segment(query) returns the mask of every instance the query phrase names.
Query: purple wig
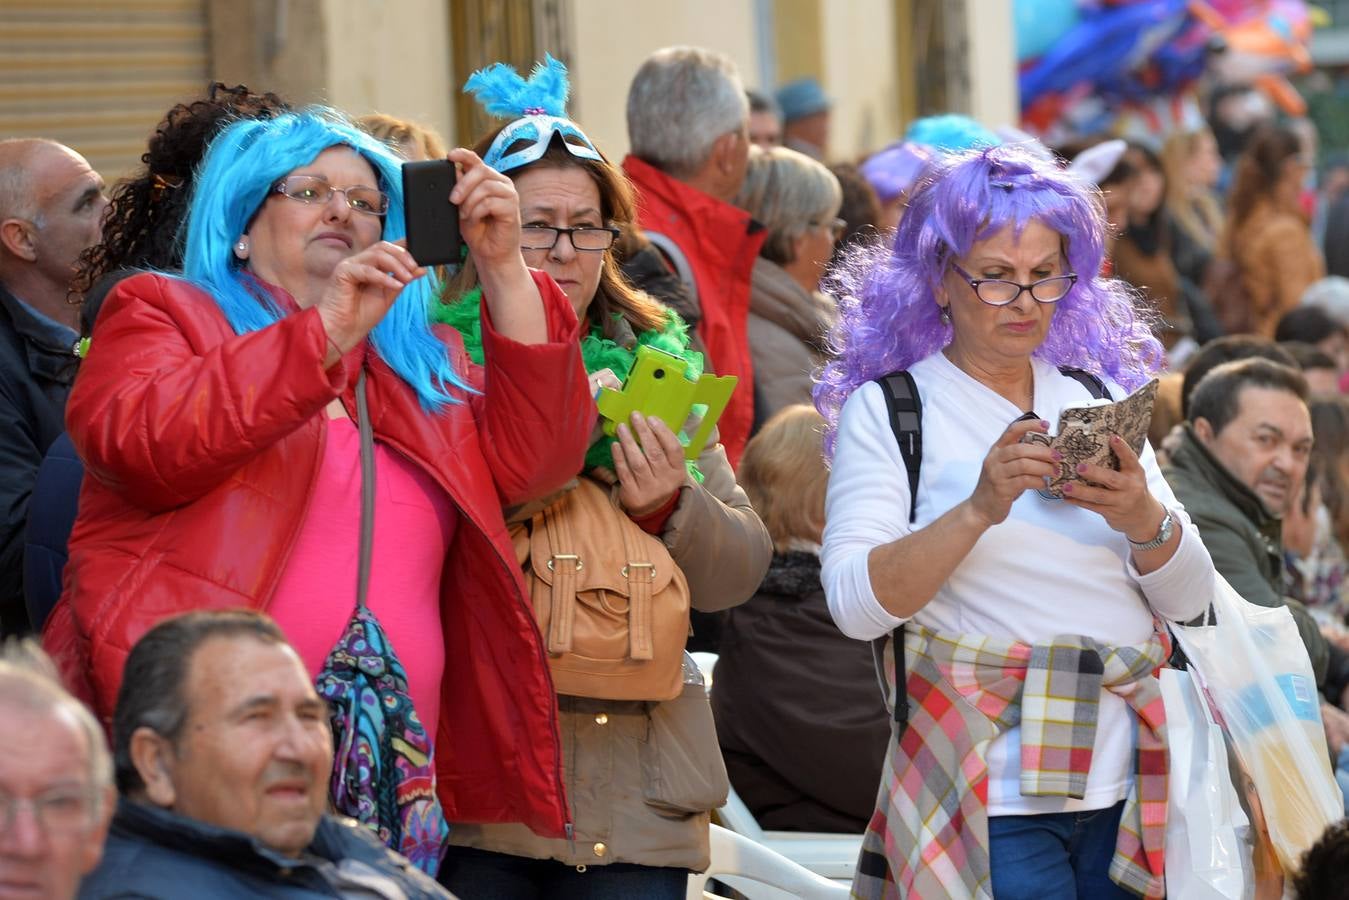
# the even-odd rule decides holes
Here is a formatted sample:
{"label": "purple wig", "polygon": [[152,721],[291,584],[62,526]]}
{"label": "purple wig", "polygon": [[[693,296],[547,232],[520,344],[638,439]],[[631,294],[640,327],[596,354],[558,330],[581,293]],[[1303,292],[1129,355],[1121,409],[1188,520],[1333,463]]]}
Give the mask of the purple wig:
{"label": "purple wig", "polygon": [[861,246],[831,275],[830,289],[839,299],[839,321],[830,335],[831,358],[814,389],[815,404],[827,421],[826,454],[832,457],[839,414],[846,399],[859,386],[882,375],[903,370],[943,348],[952,339],[952,328],[941,323],[935,292],[953,259],[964,258],[975,244],[1010,226],[1019,234],[1029,222],[1037,221],[1062,235],[1069,270],[1080,279],[1057,304],[1045,340],[1033,355],[1054,365],[1076,367],[1113,380],[1133,390],[1164,362],[1163,348],[1152,332],[1148,314],[1135,308],[1135,295],[1124,282],[1100,276],[1104,255],[1104,210],[1093,188],[1051,163],[1015,145],[1003,145],[941,159],[910,199],[892,244],[888,242]]}

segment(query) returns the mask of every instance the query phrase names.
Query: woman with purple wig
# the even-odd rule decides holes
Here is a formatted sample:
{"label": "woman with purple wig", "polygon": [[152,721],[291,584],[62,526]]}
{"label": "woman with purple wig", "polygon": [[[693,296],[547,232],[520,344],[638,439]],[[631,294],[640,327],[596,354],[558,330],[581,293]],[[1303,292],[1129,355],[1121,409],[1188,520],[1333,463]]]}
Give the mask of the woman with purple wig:
{"label": "woman with purple wig", "polygon": [[[948,157],[913,195],[893,243],[853,262],[839,287],[841,319],[832,335],[834,356],[815,391],[833,459],[822,560],[829,607],[841,630],[858,640],[896,636],[884,644],[883,663],[891,685],[900,662],[900,714],[857,870],[854,893],[863,898],[1059,898],[1162,897],[1167,760],[1157,671],[1170,653],[1163,619],[1186,621],[1201,614],[1213,587],[1213,564],[1146,446],[1141,457],[1112,435],[1120,471],[1088,466],[1060,502],[1035,492],[1056,469],[1055,451],[1021,437],[1045,430],[1064,404],[1091,399],[1093,383],[1117,399],[1147,380],[1163,354],[1124,284],[1100,276],[1106,227],[1098,195],[1075,177],[1013,145]],[[922,455],[901,452],[879,377],[906,370],[916,390]]]}

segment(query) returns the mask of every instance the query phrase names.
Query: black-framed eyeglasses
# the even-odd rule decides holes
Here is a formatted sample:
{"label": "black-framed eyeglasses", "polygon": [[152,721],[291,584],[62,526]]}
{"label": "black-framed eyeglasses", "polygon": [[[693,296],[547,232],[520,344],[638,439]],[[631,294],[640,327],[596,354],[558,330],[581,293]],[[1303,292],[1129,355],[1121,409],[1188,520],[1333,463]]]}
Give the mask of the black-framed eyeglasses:
{"label": "black-framed eyeglasses", "polygon": [[603,251],[609,249],[621,234],[617,227],[585,226],[566,228],[541,225],[524,225],[521,230],[521,248],[528,250],[552,250],[562,234],[566,234],[575,250],[580,251]]}
{"label": "black-framed eyeglasses", "polygon": [[341,194],[347,205],[356,212],[382,217],[387,213],[390,201],[388,195],[374,188],[360,186],[341,189],[333,187],[324,177],[309,175],[292,175],[281,179],[273,185],[272,191],[293,200],[309,204],[326,204],[334,194]]}
{"label": "black-framed eyeglasses", "polygon": [[1078,276],[1072,273],[1046,278],[1027,284],[1001,279],[977,279],[953,261],[950,266],[971,286],[979,300],[988,305],[995,306],[1006,306],[1017,300],[1023,291],[1029,292],[1033,299],[1041,303],[1052,303],[1062,299],[1076,282]]}
{"label": "black-framed eyeglasses", "polygon": [[16,797],[0,791],[0,831],[8,831],[13,827],[15,814],[20,806],[29,806],[42,829],[52,834],[65,834],[76,833],[88,827],[92,821],[96,795],[91,789],[71,786],[54,788],[31,798]]}

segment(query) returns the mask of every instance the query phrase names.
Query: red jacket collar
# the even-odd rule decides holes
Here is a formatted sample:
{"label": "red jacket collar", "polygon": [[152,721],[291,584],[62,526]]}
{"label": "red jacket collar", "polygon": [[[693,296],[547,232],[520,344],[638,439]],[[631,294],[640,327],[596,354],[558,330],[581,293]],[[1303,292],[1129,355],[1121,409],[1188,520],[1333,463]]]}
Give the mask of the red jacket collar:
{"label": "red jacket collar", "polygon": [[[622,167],[638,191],[639,220],[645,230],[664,232],[689,226],[719,239],[701,243],[700,250],[717,254],[717,259],[707,259],[712,265],[742,268],[747,257],[751,264],[758,251],[763,226],[752,218],[748,212],[679,181],[630,153],[623,161]],[[746,253],[746,242],[754,240],[753,252]]]}

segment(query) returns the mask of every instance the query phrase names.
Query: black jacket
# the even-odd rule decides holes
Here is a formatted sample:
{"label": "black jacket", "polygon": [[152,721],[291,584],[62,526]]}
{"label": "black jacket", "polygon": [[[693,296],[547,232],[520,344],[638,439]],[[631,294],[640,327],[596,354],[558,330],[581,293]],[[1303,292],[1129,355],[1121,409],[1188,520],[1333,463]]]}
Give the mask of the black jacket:
{"label": "black jacket", "polygon": [[796,552],[776,555],[762,586],[751,600],[730,612],[712,682],[711,699],[718,737],[733,787],[764,829],[860,834],[873,813],[891,731],[869,643],[848,638],[839,631],[828,610],[820,579],[820,561],[814,553]]}
{"label": "black jacket", "polygon": [[637,288],[678,313],[688,326],[691,339],[701,319],[700,306],[680,278],[667,263],[661,251],[654,244],[647,244],[621,262],[622,274]]}
{"label": "black jacket", "polygon": [[[78,499],[84,472],[83,466],[67,433],[63,432],[49,447],[35,474],[23,553],[23,586],[29,624],[38,633],[61,595],[64,568],[68,559],[68,542],[78,511]],[[81,312],[83,327],[89,334],[103,302],[116,285],[140,270],[120,269],[101,278],[84,297]]]}
{"label": "black jacket", "polygon": [[28,630],[23,591],[23,545],[31,495],[39,466],[50,444],[63,432],[65,405],[77,367],[73,331],[37,315],[0,285],[0,633],[11,634]]}
{"label": "black jacket", "polygon": [[68,433],[63,432],[48,450],[35,476],[24,546],[24,589],[28,620],[34,632],[40,632],[62,591],[63,570],[68,559],[68,542],[78,510],[78,500],[84,469]]}
{"label": "black jacket", "polygon": [[1349,189],[1337,196],[1330,204],[1326,214],[1326,222],[1323,246],[1328,275],[1349,277]]}
{"label": "black jacket", "polygon": [[115,898],[192,898],[196,900],[230,900],[247,897],[305,900],[346,896],[335,879],[335,863],[346,862],[344,877],[373,879],[397,886],[409,900],[451,897],[446,890],[413,867],[406,859],[386,849],[371,833],[349,820],[325,816],[305,853],[299,858],[289,858],[261,845],[248,835],[207,825],[153,806],[123,799],[119,803],[100,865],[82,882],[78,900],[111,900]]}

